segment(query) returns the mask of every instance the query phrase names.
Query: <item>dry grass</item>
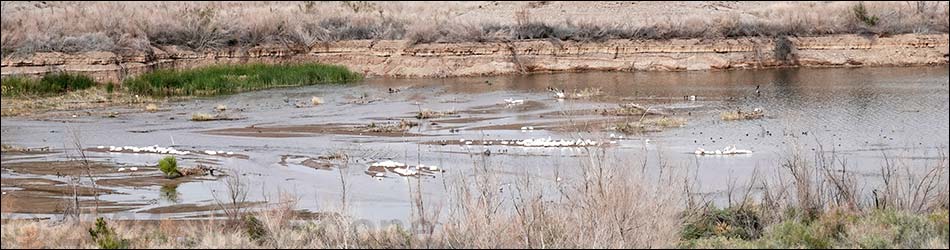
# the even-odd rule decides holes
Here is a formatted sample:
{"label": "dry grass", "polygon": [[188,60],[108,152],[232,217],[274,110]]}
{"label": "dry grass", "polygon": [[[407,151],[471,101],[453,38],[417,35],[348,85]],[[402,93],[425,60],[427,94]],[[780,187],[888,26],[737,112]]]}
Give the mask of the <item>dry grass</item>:
{"label": "dry grass", "polygon": [[318,106],[324,104],[324,100],[322,98],[318,97],[312,97],[311,100],[311,105],[316,106]]}
{"label": "dry grass", "polygon": [[211,114],[203,113],[193,113],[190,120],[197,122],[220,121],[224,121],[239,120],[244,119],[239,117],[234,117],[226,113]]}
{"label": "dry grass", "polygon": [[621,123],[613,128],[615,131],[626,134],[639,134],[649,132],[659,132],[665,129],[682,127],[686,125],[686,120],[681,118],[665,117],[661,117],[659,118],[653,118],[645,119],[641,121]]}
{"label": "dry grass", "polygon": [[614,109],[606,109],[601,112],[602,115],[609,116],[643,116],[649,112],[649,108],[641,105],[630,103],[632,104],[621,104],[618,108]]}
{"label": "dry grass", "polygon": [[159,111],[159,109],[158,105],[154,104],[148,104],[147,106],[146,104],[145,111],[148,112],[153,113]]}
{"label": "dry grass", "polygon": [[202,113],[194,113],[192,116],[191,120],[194,121],[211,121],[215,119],[215,115],[208,114]]}
{"label": "dry grass", "polygon": [[194,50],[239,46],[276,45],[305,50],[323,43],[346,40],[406,40],[409,44],[506,41],[524,39],[548,39],[588,42],[618,39],[714,38],[757,36],[811,36],[837,34],[867,34],[948,33],[948,14],[946,2],[867,2],[861,15],[855,13],[856,2],[829,2],[727,3],[727,8],[710,8],[722,3],[705,2],[689,3],[641,3],[633,4],[557,2],[539,5],[529,2],[446,2],[437,4],[410,2],[304,2],[105,2],[83,3],[61,2],[5,2],[0,25],[3,57],[53,51],[70,53],[92,51],[139,52],[151,50],[151,46],[177,46]]}
{"label": "dry grass", "polygon": [[356,127],[361,131],[373,133],[400,133],[409,131],[411,128],[419,126],[419,123],[413,121],[405,120],[405,119],[395,123],[371,123],[367,125]]}
{"label": "dry grass", "polygon": [[752,111],[743,111],[739,110],[726,112],[721,113],[720,116],[721,120],[726,121],[753,120],[761,119],[765,117],[765,112],[757,109]]}
{"label": "dry grass", "polygon": [[420,119],[426,119],[441,118],[447,116],[455,115],[458,112],[452,111],[433,111],[428,109],[424,109],[420,111],[415,115],[415,118]]}
{"label": "dry grass", "polygon": [[49,111],[63,111],[80,110],[121,105],[139,105],[146,103],[155,102],[153,98],[134,95],[120,91],[109,93],[104,88],[91,88],[80,91],[74,91],[61,95],[46,97],[21,98],[17,97],[5,97],[1,99],[2,103],[2,107],[0,111],[4,117],[11,116],[25,116],[45,114]]}

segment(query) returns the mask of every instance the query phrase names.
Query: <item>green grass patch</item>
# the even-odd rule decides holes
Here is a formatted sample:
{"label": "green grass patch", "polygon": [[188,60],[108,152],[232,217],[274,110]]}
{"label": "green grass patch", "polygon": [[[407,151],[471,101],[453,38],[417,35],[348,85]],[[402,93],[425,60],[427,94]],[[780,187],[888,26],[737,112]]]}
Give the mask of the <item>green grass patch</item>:
{"label": "green grass patch", "polygon": [[271,65],[265,64],[219,65],[187,70],[157,70],[125,81],[123,86],[134,94],[157,96],[204,96],[234,93],[272,88],[337,83],[347,83],[362,80],[362,75],[350,71],[342,66],[307,63],[303,64]]}
{"label": "green grass patch", "polygon": [[177,161],[175,157],[170,156],[164,158],[159,161],[159,170],[168,178],[176,178],[182,176],[178,169]]}
{"label": "green grass patch", "polygon": [[48,74],[39,79],[15,76],[3,78],[0,82],[3,97],[18,97],[45,96],[63,94],[71,91],[75,91],[87,89],[97,85],[96,81],[85,75],[69,73],[55,73]]}

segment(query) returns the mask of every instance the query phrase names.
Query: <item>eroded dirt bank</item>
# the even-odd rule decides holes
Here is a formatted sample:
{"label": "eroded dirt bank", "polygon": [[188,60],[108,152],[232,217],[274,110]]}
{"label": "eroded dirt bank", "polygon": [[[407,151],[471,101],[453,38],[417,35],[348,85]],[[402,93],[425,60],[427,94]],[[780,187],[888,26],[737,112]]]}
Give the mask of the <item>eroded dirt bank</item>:
{"label": "eroded dirt bank", "polygon": [[939,65],[948,63],[948,34],[930,35],[902,35],[887,37],[867,37],[854,35],[790,38],[792,46],[787,61],[777,60],[776,39],[765,38],[660,40],[635,41],[617,40],[595,43],[544,41],[525,41],[505,43],[473,43],[408,45],[406,41],[350,41],[322,44],[309,48],[290,48],[282,46],[261,46],[252,48],[208,51],[202,53],[184,50],[173,47],[154,48],[146,53],[120,54],[109,52],[92,52],[79,54],[39,53],[27,58],[4,58],[1,63],[3,76],[16,74],[39,75],[55,71],[86,72],[101,81],[113,81],[159,68],[189,68],[213,64],[262,62],[269,63],[298,62],[317,62],[343,65],[371,77],[440,77],[512,74],[535,72],[584,71],[675,71],[768,68],[789,66],[818,67],[901,66]]}

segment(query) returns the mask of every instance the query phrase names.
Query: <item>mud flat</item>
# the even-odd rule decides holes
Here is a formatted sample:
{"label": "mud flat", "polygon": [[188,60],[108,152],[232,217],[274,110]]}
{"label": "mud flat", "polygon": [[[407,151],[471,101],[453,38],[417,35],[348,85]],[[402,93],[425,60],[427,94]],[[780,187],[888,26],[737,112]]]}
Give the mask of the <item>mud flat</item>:
{"label": "mud flat", "polygon": [[290,126],[275,126],[269,127],[261,126],[257,126],[241,128],[229,128],[204,131],[206,134],[244,137],[265,138],[310,137],[324,135],[347,135],[381,137],[406,137],[420,136],[422,135],[403,131],[409,128],[401,128],[397,125],[383,123],[378,125],[374,125],[352,124],[325,124]]}

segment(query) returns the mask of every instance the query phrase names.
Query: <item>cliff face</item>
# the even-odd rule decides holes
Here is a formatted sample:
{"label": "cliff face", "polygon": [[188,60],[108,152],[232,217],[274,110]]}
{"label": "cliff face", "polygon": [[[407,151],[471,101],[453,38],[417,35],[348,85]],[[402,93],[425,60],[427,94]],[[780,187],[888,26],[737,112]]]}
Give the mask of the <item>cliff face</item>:
{"label": "cliff face", "polygon": [[778,61],[775,56],[776,40],[761,38],[739,38],[735,39],[644,41],[616,40],[598,43],[527,41],[504,43],[473,43],[406,45],[406,41],[347,41],[318,45],[308,49],[294,49],[276,46],[263,46],[247,49],[233,49],[209,51],[200,53],[171,47],[155,48],[150,52],[119,54],[108,52],[95,52],[79,54],[40,53],[28,58],[5,58],[0,65],[4,76],[16,74],[37,75],[59,71],[81,72],[93,76],[102,81],[118,82],[122,78],[161,68],[189,68],[214,64],[237,63],[255,63],[315,62],[344,65],[370,77],[439,77],[595,70],[604,71],[671,71],[763,68],[793,66],[808,67],[909,66],[922,65],[940,65],[948,63],[948,34],[932,35],[906,35],[872,38],[857,36],[838,36],[789,38],[793,46],[788,60]]}

